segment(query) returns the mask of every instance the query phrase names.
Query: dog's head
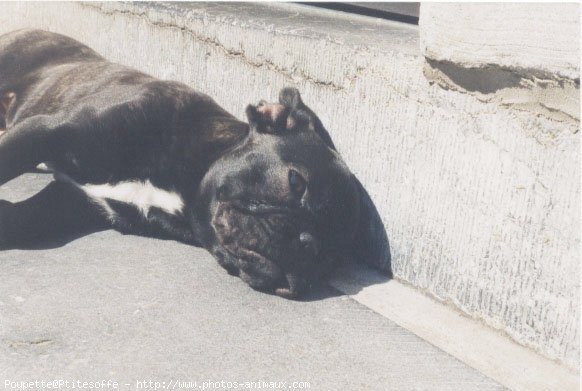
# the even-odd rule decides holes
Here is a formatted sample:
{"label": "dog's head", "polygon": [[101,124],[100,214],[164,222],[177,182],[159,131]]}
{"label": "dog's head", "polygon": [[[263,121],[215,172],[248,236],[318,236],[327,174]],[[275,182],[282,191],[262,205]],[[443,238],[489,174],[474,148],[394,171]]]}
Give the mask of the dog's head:
{"label": "dog's head", "polygon": [[337,264],[355,257],[367,257],[367,261],[389,265],[389,254],[382,224],[366,192],[347,167],[337,152],[329,135],[318,118],[302,101],[297,89],[287,88],[280,92],[279,103],[260,102],[257,106],[249,105],[246,112],[251,130],[246,140],[216,162],[210,169],[202,183],[202,190],[211,239],[206,245],[220,263],[230,272],[239,276],[253,288],[273,292],[281,296],[290,298],[297,297],[317,280],[329,273]]}

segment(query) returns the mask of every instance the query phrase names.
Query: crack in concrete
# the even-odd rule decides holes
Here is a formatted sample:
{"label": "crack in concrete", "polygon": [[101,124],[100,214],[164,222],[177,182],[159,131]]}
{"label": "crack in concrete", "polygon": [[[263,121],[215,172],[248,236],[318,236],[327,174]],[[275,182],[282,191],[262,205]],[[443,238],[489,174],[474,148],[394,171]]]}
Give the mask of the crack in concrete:
{"label": "crack in concrete", "polygon": [[[553,108],[548,106],[541,102],[539,102],[539,105],[550,112],[557,113],[564,115],[570,118],[571,121],[577,122],[579,121],[576,117],[572,116],[569,114],[558,109]],[[580,130],[578,126],[577,128],[574,129],[573,133],[576,134]]]}
{"label": "crack in concrete", "polygon": [[47,345],[53,343],[54,341],[50,339],[37,339],[39,340],[19,341],[13,341],[9,342],[9,346],[14,348],[18,348],[30,346],[36,346]]}

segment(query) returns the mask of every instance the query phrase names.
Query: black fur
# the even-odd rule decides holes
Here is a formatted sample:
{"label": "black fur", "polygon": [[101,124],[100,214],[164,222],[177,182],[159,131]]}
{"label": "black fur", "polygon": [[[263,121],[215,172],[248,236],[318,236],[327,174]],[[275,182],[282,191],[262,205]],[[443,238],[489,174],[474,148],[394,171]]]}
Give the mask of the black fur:
{"label": "black fur", "polygon": [[[281,90],[279,103],[264,103],[246,108],[249,124],[239,121],[216,104],[211,98],[177,82],[162,81],[124,66],[109,62],[81,43],[57,34],[35,30],[20,30],[0,37],[0,124],[6,128],[0,139],[0,185],[46,162],[58,173],[57,180],[34,197],[19,203],[0,202],[0,247],[9,248],[54,239],[58,236],[109,226],[126,233],[168,238],[207,248],[229,273],[238,275],[253,288],[276,293],[284,297],[296,297],[340,262],[358,256],[390,272],[387,240],[379,217],[364,189],[341,160],[329,135],[315,114],[303,103],[297,90],[289,88]],[[179,194],[184,202],[184,209],[175,215],[154,207],[145,215],[130,204],[111,200],[106,201],[115,215],[106,212],[102,205],[88,198],[81,188],[85,184],[114,184],[126,181],[149,181],[156,187]]]}

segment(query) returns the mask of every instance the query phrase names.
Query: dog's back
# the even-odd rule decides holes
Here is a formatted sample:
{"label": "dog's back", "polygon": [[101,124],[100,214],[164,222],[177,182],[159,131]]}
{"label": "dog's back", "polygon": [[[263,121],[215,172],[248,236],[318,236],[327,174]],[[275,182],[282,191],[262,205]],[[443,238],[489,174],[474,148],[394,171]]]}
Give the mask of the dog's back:
{"label": "dog's back", "polygon": [[16,31],[0,36],[0,92],[13,88],[24,78],[35,71],[50,64],[55,64],[87,60],[104,60],[101,56],[88,47],[73,39],[59,34],[33,29],[25,29]]}
{"label": "dog's back", "polygon": [[62,35],[34,29],[23,29],[0,36],[0,136],[5,128],[15,110],[17,102],[17,97],[22,97],[31,83],[37,76],[38,71],[49,66],[71,62],[88,61],[100,61],[104,59],[91,49],[75,40]]}

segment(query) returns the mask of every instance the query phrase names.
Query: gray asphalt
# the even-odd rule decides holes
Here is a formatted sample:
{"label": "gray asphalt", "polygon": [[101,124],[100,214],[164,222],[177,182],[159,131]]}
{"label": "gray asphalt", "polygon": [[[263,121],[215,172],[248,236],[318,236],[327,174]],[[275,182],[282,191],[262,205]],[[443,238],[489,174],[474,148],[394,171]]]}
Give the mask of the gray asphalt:
{"label": "gray asphalt", "polygon": [[[10,388],[15,382],[41,380],[116,381],[121,389],[131,389],[158,386],[218,389],[219,381],[242,383],[259,381],[286,382],[286,390],[294,381],[309,382],[309,390],[499,390],[501,386],[447,354],[332,288],[324,287],[304,302],[291,301],[253,291],[240,280],[225,273],[206,251],[169,241],[122,235],[113,231],[103,231],[48,249],[0,251],[0,387]],[[28,174],[0,187],[0,198],[15,201],[30,196],[43,187],[52,177],[45,174]]]}

